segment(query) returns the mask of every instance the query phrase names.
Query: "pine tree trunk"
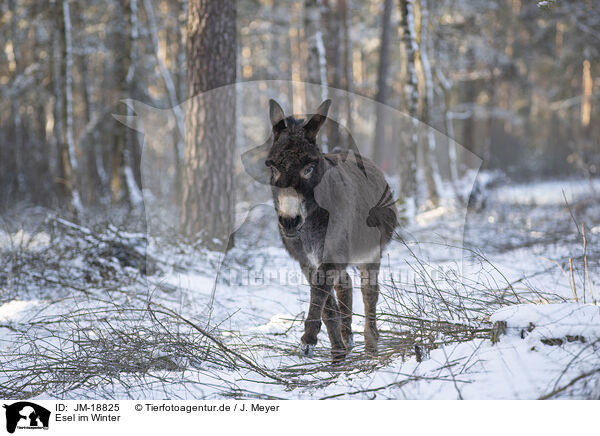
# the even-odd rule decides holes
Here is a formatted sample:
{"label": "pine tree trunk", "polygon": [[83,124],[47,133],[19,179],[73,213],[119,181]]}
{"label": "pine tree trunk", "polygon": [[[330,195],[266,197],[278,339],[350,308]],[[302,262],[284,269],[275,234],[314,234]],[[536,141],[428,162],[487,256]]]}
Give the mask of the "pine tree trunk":
{"label": "pine tree trunk", "polygon": [[591,74],[591,68],[589,59],[584,59],[582,67],[582,93],[581,108],[580,112],[581,116],[581,125],[585,132],[589,133],[590,122],[592,109],[592,99],[591,99],[593,87],[593,82]]}
{"label": "pine tree trunk", "polygon": [[[187,51],[188,75],[188,89],[191,99],[185,118],[185,149],[183,171],[183,191],[180,220],[182,233],[189,238],[200,237],[206,247],[218,249],[225,248],[232,229],[234,219],[233,198],[233,156],[235,145],[235,97],[236,61],[236,5],[234,0],[194,0],[189,3],[187,27],[188,41]],[[205,92],[225,85],[232,85],[213,92]]]}
{"label": "pine tree trunk", "polygon": [[427,35],[429,20],[428,0],[420,0],[420,16],[421,20],[418,56],[421,65],[423,85],[421,89],[425,92],[422,100],[421,121],[423,124],[421,131],[424,135],[423,141],[424,147],[424,169],[427,188],[428,200],[433,207],[439,206],[439,193],[441,182],[439,176],[436,154],[436,146],[434,130],[430,125],[432,120],[431,113],[434,102],[432,73],[427,51],[428,42]]}
{"label": "pine tree trunk", "polygon": [[290,18],[288,33],[290,56],[290,65],[291,79],[292,83],[290,87],[290,96],[289,101],[292,108],[292,113],[297,114],[301,113],[301,107],[299,103],[300,99],[298,97],[302,95],[298,88],[301,87],[303,79],[302,74],[303,67],[302,62],[302,56],[303,52],[301,48],[300,39],[300,24],[296,13],[297,5],[293,5],[289,14]]}
{"label": "pine tree trunk", "polygon": [[332,60],[334,65],[333,72],[333,86],[340,89],[347,91],[344,99],[338,103],[338,110],[337,111],[340,115],[340,127],[331,122],[330,149],[337,147],[343,149],[350,149],[352,140],[351,136],[353,131],[353,114],[354,100],[353,96],[354,88],[354,79],[352,57],[353,53],[351,35],[351,16],[348,6],[348,0],[337,0],[337,16],[334,22],[334,27],[339,26],[335,43],[338,45],[333,53],[336,57]]}
{"label": "pine tree trunk", "polygon": [[[326,26],[324,26],[326,55],[329,75],[328,80],[332,87],[338,89],[342,88],[342,71],[343,73],[342,56],[343,51],[342,42],[342,28],[340,24],[340,15],[337,8],[334,4],[337,0],[324,0],[326,15]],[[341,146],[341,135],[337,123],[327,123],[328,152],[330,152],[337,146]]]}
{"label": "pine tree trunk", "polygon": [[[98,140],[98,134],[97,129],[93,129],[85,145],[81,143],[86,172],[85,177],[82,181],[81,189],[84,200],[87,204],[95,204],[104,186],[104,180],[102,180],[98,171],[98,164],[96,161],[96,149],[101,146]],[[94,109],[88,64],[89,58],[86,52],[78,54],[76,58],[77,66],[81,76],[81,98],[83,105],[83,121],[86,126],[92,121]],[[75,3],[72,10],[74,19],[74,25],[80,29],[85,29],[84,12],[84,5]]]}
{"label": "pine tree trunk", "polygon": [[387,155],[386,151],[387,142],[385,132],[386,121],[384,117],[385,112],[384,108],[387,103],[388,88],[387,84],[387,80],[389,72],[389,50],[391,19],[393,0],[384,0],[384,8],[382,12],[382,32],[381,36],[377,84],[378,92],[377,90],[376,100],[379,104],[377,104],[374,149],[373,157],[376,163],[386,170],[387,165],[386,159]]}
{"label": "pine tree trunk", "polygon": [[[120,123],[114,127],[110,182],[111,188],[111,198],[114,204],[126,199],[130,206],[140,205],[142,200],[140,188],[132,167],[134,165],[132,155],[133,148],[137,142],[133,132],[126,126]],[[117,54],[116,63],[116,80],[121,98],[135,98],[135,64],[136,50],[135,43],[137,39],[137,0],[129,0],[120,4],[120,17],[122,29],[118,39],[115,43],[115,50]],[[128,106],[126,115],[133,116],[132,110]]]}
{"label": "pine tree trunk", "polygon": [[[474,109],[471,109],[471,113],[469,117],[464,120],[463,125],[461,142],[464,147],[473,153],[479,154],[476,146],[475,129],[475,123],[476,121]],[[463,81],[464,91],[464,101],[473,108],[476,102],[477,92],[476,81]],[[476,71],[476,66],[475,53],[471,46],[467,51],[466,55],[467,63],[467,69],[470,71]]]}
{"label": "pine tree trunk", "polygon": [[308,55],[306,68],[307,70],[307,82],[321,85],[319,89],[312,87],[307,87],[307,108],[316,107],[327,98],[327,80],[326,67],[325,50],[321,28],[321,10],[322,4],[321,0],[305,0],[304,5],[304,29]]}
{"label": "pine tree trunk", "polygon": [[[176,78],[177,100],[181,105],[187,98],[186,61],[186,42],[187,38],[186,29],[186,25],[188,6],[188,0],[180,0],[176,3],[179,9],[178,11],[177,42],[177,67]],[[181,199],[182,192],[181,188],[182,184],[182,172],[184,140],[184,130],[173,129],[174,154],[175,168],[175,191],[176,197],[174,200],[176,205],[181,204],[182,198]],[[185,124],[184,115],[182,112],[179,116],[183,122],[177,122],[185,128]]]}
{"label": "pine tree trunk", "polygon": [[[113,48],[115,55],[115,76],[114,78],[119,97],[122,98],[126,97],[128,92],[127,77],[131,62],[130,55],[131,48],[130,47],[131,41],[129,37],[130,10],[128,4],[119,3],[118,16],[120,31],[113,39]],[[110,176],[111,202],[115,204],[127,199],[127,187],[124,181],[124,157],[126,145],[127,127],[123,124],[115,122],[112,134],[112,147],[110,155],[111,159],[110,165]]]}
{"label": "pine tree trunk", "polygon": [[186,99],[187,95],[186,70],[186,41],[187,37],[186,30],[186,25],[188,6],[188,0],[177,0],[178,12],[178,16],[177,37],[178,41],[177,46],[177,72],[176,76],[178,101],[182,102]]}
{"label": "pine tree trunk", "polygon": [[[346,108],[347,117],[346,122],[346,126],[351,135],[353,131],[353,112],[354,100],[353,96],[354,90],[353,61],[352,57],[353,53],[351,36],[350,34],[352,25],[350,11],[349,13],[347,2],[351,0],[338,0],[340,7],[340,19],[342,28],[344,51],[343,66],[344,64],[344,89],[347,91]],[[345,148],[350,148],[350,143],[345,144]]]}

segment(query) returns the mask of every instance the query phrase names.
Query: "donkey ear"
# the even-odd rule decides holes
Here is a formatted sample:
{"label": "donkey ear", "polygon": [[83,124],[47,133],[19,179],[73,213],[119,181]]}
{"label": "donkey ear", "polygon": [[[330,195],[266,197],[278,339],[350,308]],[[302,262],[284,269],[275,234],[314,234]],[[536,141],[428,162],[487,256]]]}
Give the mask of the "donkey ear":
{"label": "donkey ear", "polygon": [[329,108],[331,104],[331,100],[327,99],[321,103],[316,112],[304,126],[305,134],[307,138],[312,140],[316,139],[319,130],[327,119],[327,115]]}
{"label": "donkey ear", "polygon": [[283,110],[279,104],[275,100],[271,99],[269,101],[269,109],[270,119],[274,132],[279,132],[285,128],[285,116]]}

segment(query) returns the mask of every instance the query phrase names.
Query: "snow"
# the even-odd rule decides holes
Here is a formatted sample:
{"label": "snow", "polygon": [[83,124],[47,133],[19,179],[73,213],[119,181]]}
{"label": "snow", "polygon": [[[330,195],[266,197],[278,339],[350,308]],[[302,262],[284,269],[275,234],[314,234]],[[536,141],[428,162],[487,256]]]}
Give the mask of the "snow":
{"label": "snow", "polygon": [[[267,206],[263,215],[249,214],[234,248],[225,255],[198,250],[150,235],[148,254],[160,261],[160,272],[140,279],[139,272],[113,258],[100,258],[85,244],[96,245],[87,229],[61,221],[61,228],[82,234],[80,241],[64,239],[64,249],[79,244],[75,255],[60,256],[59,270],[48,264],[42,275],[36,263],[28,274],[7,280],[0,271],[0,288],[11,292],[0,294],[0,352],[7,353],[23,339],[11,330],[33,320],[38,324],[29,326],[51,358],[65,351],[68,337],[77,332],[90,344],[113,344],[114,351],[127,347],[127,333],[149,353],[142,358],[163,363],[162,367],[150,367],[146,373],[120,373],[118,379],[109,377],[94,388],[82,386],[60,393],[45,390],[34,398],[195,398],[215,399],[224,397],[307,399],[535,399],[555,391],[582,374],[600,366],[600,306],[575,301],[569,274],[564,275],[565,261],[575,259],[577,285],[580,290],[581,240],[574,226],[569,230],[571,216],[559,201],[533,207],[520,204],[522,193],[537,192],[540,198],[551,198],[560,182],[518,186],[501,186],[490,191],[488,208],[481,213],[467,214],[452,202],[444,200],[439,208],[420,213],[406,231],[405,244],[395,240],[384,253],[380,278],[382,285],[379,303],[380,355],[376,360],[364,356],[362,297],[356,270],[349,270],[353,283],[353,330],[356,343],[344,368],[331,366],[328,336],[323,327],[313,358],[300,358],[297,353],[309,299],[309,288],[298,264],[289,257],[270,224]],[[225,344],[291,384],[279,383],[247,367],[233,369],[204,362],[202,358],[163,346],[161,324],[148,315],[128,320],[135,312],[110,312],[125,308],[144,309],[152,303],[173,311],[219,337]],[[19,259],[39,259],[41,252],[55,247],[48,233],[20,230],[0,233],[0,253],[18,253]],[[442,321],[488,332],[460,337],[439,329],[432,338],[422,336],[419,324],[410,322],[411,316],[433,324]],[[596,398],[600,381],[591,377],[560,392],[565,398]],[[588,236],[588,266],[594,293],[600,288],[594,226]],[[144,235],[108,227],[100,235],[101,247],[112,239],[138,241]],[[198,332],[178,324],[177,341],[194,346],[206,340]],[[60,339],[46,335],[44,321],[55,317],[64,323],[67,335]],[[481,249],[481,257],[463,258],[463,236],[467,243]],[[585,198],[587,181],[568,181],[571,191]],[[493,345],[489,330],[502,320],[507,329]],[[414,354],[414,343],[430,344],[420,363]],[[255,241],[257,225],[268,231]],[[88,318],[96,312],[108,314],[106,319]],[[0,374],[0,386],[5,385],[8,371]],[[593,222],[593,216],[578,216],[587,223]],[[558,230],[561,240],[549,239]],[[16,364],[2,360],[2,367]],[[52,283],[71,283],[72,288]]]}
{"label": "snow", "polygon": [[302,320],[299,320],[292,315],[288,314],[277,314],[273,315],[268,323],[255,327],[255,330],[265,333],[284,333],[292,327],[297,324],[302,322]]}
{"label": "snow", "polygon": [[570,203],[586,195],[596,192],[600,192],[600,179],[596,179],[591,181],[571,180],[556,180],[531,184],[514,185],[503,189],[497,192],[495,196],[495,200],[506,204],[527,205],[541,205],[545,206],[554,205],[565,205],[565,198]]}
{"label": "snow", "polygon": [[581,337],[588,343],[600,339],[600,306],[588,304],[569,303],[561,304],[542,304],[534,305],[524,304],[506,307],[493,314],[489,319],[493,322],[504,321],[507,325],[507,334],[527,337],[528,343],[532,343],[545,339],[567,339],[567,337]]}
{"label": "snow", "polygon": [[24,313],[29,309],[36,307],[40,303],[36,300],[12,300],[0,306],[0,322],[10,321],[14,321],[20,319],[20,315]]}
{"label": "snow", "polygon": [[8,249],[12,247],[26,247],[30,250],[40,250],[48,246],[50,239],[50,235],[45,232],[30,233],[20,229],[12,234],[8,232],[0,230],[0,249]]}

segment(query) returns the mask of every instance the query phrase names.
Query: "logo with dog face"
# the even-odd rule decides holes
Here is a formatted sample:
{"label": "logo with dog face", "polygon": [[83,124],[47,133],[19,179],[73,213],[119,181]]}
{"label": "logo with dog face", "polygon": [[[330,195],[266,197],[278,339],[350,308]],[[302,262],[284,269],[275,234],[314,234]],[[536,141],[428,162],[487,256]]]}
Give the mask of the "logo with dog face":
{"label": "logo with dog face", "polygon": [[14,433],[16,429],[48,429],[51,412],[43,407],[31,402],[21,401],[23,402],[17,402],[10,405],[4,405],[6,416],[6,428],[9,433]]}

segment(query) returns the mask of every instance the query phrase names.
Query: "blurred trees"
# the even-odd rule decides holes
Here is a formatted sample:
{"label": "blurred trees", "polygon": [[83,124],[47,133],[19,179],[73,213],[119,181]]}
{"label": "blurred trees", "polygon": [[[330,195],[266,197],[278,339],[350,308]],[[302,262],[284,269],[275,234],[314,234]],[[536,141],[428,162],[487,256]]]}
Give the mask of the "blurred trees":
{"label": "blurred trees", "polygon": [[[484,167],[519,179],[577,174],[596,178],[600,171],[598,107],[600,55],[600,3],[587,0],[551,3],[546,7],[520,0],[366,0],[305,0],[278,2],[271,0],[237,0],[237,20],[230,12],[230,2],[220,2],[198,52],[186,52],[187,41],[195,40],[184,23],[198,3],[184,0],[92,0],[84,5],[68,0],[53,0],[47,3],[9,0],[0,6],[0,204],[2,211],[22,201],[78,211],[111,205],[139,206],[141,184],[139,135],[112,118],[112,113],[133,114],[120,100],[131,97],[156,107],[172,107],[193,95],[236,80],[292,79],[325,84],[377,99],[442,131],[484,159]],[[398,175],[405,195],[418,197],[418,204],[436,203],[438,184],[462,177],[469,155],[409,131],[396,138],[383,121],[375,129],[378,143],[396,139],[397,150],[380,150],[376,144],[358,144],[361,150],[374,156],[384,168],[392,160],[403,168]],[[184,177],[201,187],[205,182],[190,175],[188,163],[194,157],[190,147],[190,120],[179,112],[169,145],[173,158],[169,174],[176,174],[175,186],[185,186]],[[351,96],[335,105],[340,121],[351,131],[360,131],[377,116],[357,109]],[[347,147],[347,140],[337,131],[326,131],[328,147]],[[190,235],[209,223],[183,223]],[[195,194],[184,190],[178,204],[184,208]],[[224,62],[216,76],[206,69],[213,62]],[[227,208],[197,196],[193,202],[208,201],[204,207]],[[235,100],[231,101],[223,116],[234,112]],[[223,34],[232,50],[222,50]],[[189,61],[190,56],[207,61]]]}

